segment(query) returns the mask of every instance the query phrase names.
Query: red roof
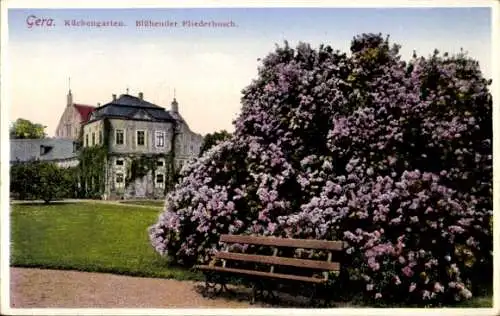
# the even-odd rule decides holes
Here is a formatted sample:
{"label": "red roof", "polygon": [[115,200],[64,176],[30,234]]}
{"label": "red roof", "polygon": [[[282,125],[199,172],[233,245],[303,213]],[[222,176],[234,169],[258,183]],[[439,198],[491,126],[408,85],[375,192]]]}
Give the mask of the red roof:
{"label": "red roof", "polygon": [[82,120],[82,123],[86,123],[88,120],[90,116],[90,115],[95,108],[95,107],[87,105],[79,104],[73,104],[79,113]]}

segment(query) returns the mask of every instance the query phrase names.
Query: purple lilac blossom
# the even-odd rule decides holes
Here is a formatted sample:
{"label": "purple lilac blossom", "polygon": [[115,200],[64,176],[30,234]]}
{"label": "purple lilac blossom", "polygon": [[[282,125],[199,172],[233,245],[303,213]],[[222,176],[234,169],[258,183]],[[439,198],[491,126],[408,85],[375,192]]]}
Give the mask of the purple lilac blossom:
{"label": "purple lilac blossom", "polygon": [[[436,53],[428,57],[414,57],[408,61],[402,61],[398,46],[375,34],[363,34],[353,39],[349,56],[326,45],[315,49],[303,42],[293,49],[286,44],[262,59],[257,78],[243,90],[241,114],[234,122],[235,131],[232,138],[217,145],[182,169],[180,179],[174,190],[167,194],[164,212],[149,230],[151,243],[156,251],[186,265],[206,262],[217,247],[220,234],[247,234],[346,241],[346,256],[353,268],[349,275],[352,280],[361,280],[360,292],[368,297],[403,302],[421,302],[456,296],[467,300],[473,292],[466,278],[492,262],[492,240],[490,222],[492,214],[492,104],[488,80],[483,78],[477,62],[462,53],[450,56]],[[474,255],[474,262],[455,250],[458,245]]]}

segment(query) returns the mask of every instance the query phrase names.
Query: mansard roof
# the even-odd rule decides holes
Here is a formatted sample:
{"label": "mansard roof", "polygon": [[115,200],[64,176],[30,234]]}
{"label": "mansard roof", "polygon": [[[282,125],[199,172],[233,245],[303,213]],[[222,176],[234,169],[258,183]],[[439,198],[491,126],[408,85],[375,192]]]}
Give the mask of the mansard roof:
{"label": "mansard roof", "polygon": [[151,108],[154,109],[163,109],[163,108],[159,106],[139,98],[131,95],[125,94],[123,94],[117,99],[107,104],[120,105],[118,106],[131,107]]}
{"label": "mansard roof", "polygon": [[123,94],[118,98],[106,104],[95,109],[90,116],[89,122],[90,122],[105,118],[117,118],[135,120],[157,121],[164,122],[172,122],[177,118],[164,108],[134,96],[126,94]]}

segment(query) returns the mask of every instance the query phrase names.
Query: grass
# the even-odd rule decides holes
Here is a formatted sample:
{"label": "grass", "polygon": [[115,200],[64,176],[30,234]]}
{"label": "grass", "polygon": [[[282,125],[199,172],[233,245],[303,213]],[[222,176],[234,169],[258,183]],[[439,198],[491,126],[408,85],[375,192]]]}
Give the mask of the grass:
{"label": "grass", "polygon": [[[150,208],[129,206],[124,208],[119,205],[87,202],[89,203],[60,203],[48,205],[38,204],[21,204],[11,205],[11,265],[21,267],[35,267],[57,269],[65,269],[94,272],[104,272],[134,276],[172,278],[180,280],[202,280],[202,275],[183,268],[172,265],[152,249],[148,239],[147,228],[156,221],[160,210],[157,206]],[[451,307],[492,308],[492,296],[481,296]],[[146,201],[129,201],[130,204],[146,205]]]}
{"label": "grass", "polygon": [[488,296],[475,297],[467,301],[465,301],[459,304],[455,307],[472,308],[489,308],[493,307],[493,295],[491,294],[492,295]]}
{"label": "grass", "polygon": [[129,206],[125,209],[119,205],[92,203],[67,203],[49,205],[37,204],[21,205],[12,205],[11,220],[11,265],[19,267],[35,267],[57,269],[65,269],[94,272],[105,272],[135,276],[173,278],[181,280],[201,280],[202,276],[198,273],[169,264],[167,259],[157,254],[150,245],[146,228],[155,223],[159,214],[159,209]]}
{"label": "grass", "polygon": [[162,200],[138,200],[134,201],[122,201],[119,203],[126,204],[135,205],[148,206],[159,207],[163,207],[165,202]]}

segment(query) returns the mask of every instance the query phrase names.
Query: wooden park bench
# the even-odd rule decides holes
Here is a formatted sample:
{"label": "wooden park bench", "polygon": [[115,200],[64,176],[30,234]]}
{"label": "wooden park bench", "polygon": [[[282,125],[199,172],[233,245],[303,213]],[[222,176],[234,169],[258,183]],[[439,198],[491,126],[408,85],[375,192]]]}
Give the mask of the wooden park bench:
{"label": "wooden park bench", "polygon": [[[250,283],[252,287],[251,304],[255,303],[257,296],[267,299],[277,299],[273,292],[284,286],[292,287],[294,293],[303,293],[304,288],[310,299],[310,303],[316,305],[318,296],[322,296],[325,306],[328,302],[332,292],[328,293],[333,281],[330,277],[330,272],[340,273],[340,262],[332,262],[334,252],[339,252],[345,247],[342,241],[333,241],[306,239],[294,239],[271,237],[235,235],[221,235],[220,242],[225,243],[223,250],[215,253],[214,257],[208,265],[199,265],[194,268],[203,271],[205,278],[204,296],[218,294],[227,289],[226,284],[235,276]],[[312,249],[318,258],[314,259],[311,255],[307,258],[292,258],[298,252]],[[243,253],[241,245],[246,245],[247,250]],[[238,251],[236,244],[240,246]]]}

